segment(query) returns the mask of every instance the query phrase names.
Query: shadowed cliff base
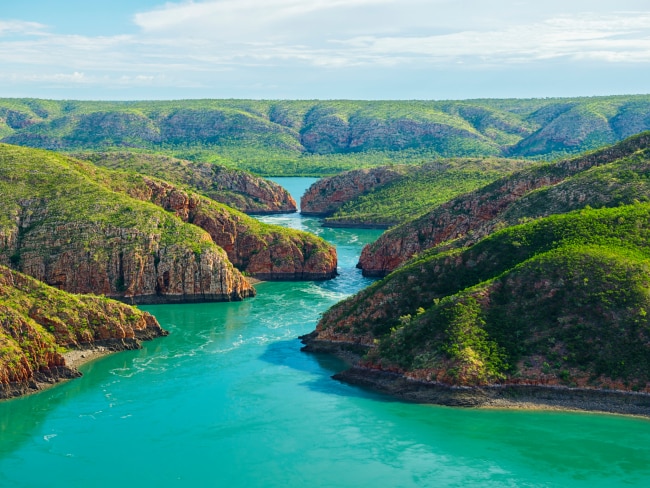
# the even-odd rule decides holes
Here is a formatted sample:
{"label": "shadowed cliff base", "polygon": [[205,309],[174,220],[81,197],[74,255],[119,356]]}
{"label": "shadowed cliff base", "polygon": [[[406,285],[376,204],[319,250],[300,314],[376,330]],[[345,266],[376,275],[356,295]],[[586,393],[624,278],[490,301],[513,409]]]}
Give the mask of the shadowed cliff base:
{"label": "shadowed cliff base", "polygon": [[389,395],[397,399],[409,402],[457,407],[474,408],[531,409],[551,409],[622,414],[650,417],[650,393],[586,388],[573,388],[557,385],[529,384],[511,384],[476,386],[457,386],[408,378],[400,373],[364,367],[356,366],[369,348],[362,344],[320,340],[314,332],[300,338],[304,345],[301,350],[306,353],[325,354],[341,359],[351,367],[331,377],[336,380]]}

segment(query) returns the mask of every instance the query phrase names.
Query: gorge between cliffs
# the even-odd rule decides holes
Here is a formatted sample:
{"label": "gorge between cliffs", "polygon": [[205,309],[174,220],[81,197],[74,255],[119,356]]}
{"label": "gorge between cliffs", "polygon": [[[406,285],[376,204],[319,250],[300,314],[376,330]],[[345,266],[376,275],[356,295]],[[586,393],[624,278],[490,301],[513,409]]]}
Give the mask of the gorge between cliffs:
{"label": "gorge between cliffs", "polygon": [[[650,423],[641,418],[532,410],[458,409],[395,401],[390,397],[331,379],[347,366],[330,355],[303,353],[297,337],[313,331],[323,311],[373,282],[355,268],[362,246],[374,241],[382,231],[321,228],[319,220],[294,214],[258,217],[264,221],[310,231],[337,245],[340,275],[332,280],[316,282],[265,282],[257,284],[257,296],[238,302],[150,305],[139,308],[154,315],[170,336],[143,343],[143,348],[104,357],[80,367],[84,376],[41,393],[0,403],[0,485],[24,487],[36,486],[46,471],[51,488],[82,486],[90,480],[97,486],[114,486],[136,478],[161,487],[210,483],[235,487],[338,486],[425,486],[435,484],[459,484],[602,487],[620,482],[641,486],[650,479]],[[282,179],[283,185],[299,196],[314,179]],[[138,462],[125,462],[125,441],[137,455]]]}

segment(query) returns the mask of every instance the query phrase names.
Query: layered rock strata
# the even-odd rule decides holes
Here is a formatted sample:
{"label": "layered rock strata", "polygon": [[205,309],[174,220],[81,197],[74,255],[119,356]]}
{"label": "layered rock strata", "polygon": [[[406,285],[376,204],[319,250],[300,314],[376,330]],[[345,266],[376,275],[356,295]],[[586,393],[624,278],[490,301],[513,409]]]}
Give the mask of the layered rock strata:
{"label": "layered rock strata", "polygon": [[157,303],[222,300],[238,300],[254,295],[254,289],[229,261],[225,252],[216,245],[205,231],[187,224],[165,210],[112,191],[81,171],[77,163],[61,156],[46,152],[1,145],[0,150],[0,182],[2,209],[0,216],[0,263],[30,275],[46,283],[70,292],[101,294],[134,303]]}
{"label": "layered rock strata", "polygon": [[[572,159],[520,171],[477,190],[451,200],[419,218],[387,231],[375,242],[364,247],[358,265],[366,276],[384,276],[417,254],[445,243],[471,245],[498,228],[513,223],[504,221],[503,216],[524,197],[539,189],[551,187],[593,167],[602,166],[644,150],[650,146],[650,133],[646,132],[605,149]],[[587,205],[585,194],[577,194],[562,198],[575,200],[565,211]],[[540,217],[552,213],[550,206],[534,210],[528,217]]]}
{"label": "layered rock strata", "polygon": [[62,380],[81,376],[78,371],[66,363],[64,351],[70,349],[101,349],[111,351],[141,348],[141,340],[149,340],[167,334],[152,315],[121,303],[101,297],[72,295],[45,285],[27,276],[0,266],[0,398],[17,396],[41,389]]}
{"label": "layered rock strata", "polygon": [[238,269],[255,278],[265,280],[321,280],[336,277],[337,257],[335,248],[322,240],[308,233],[268,226],[250,218],[236,211],[193,193],[186,192],[164,181],[143,177],[143,181],[146,186],[145,192],[140,187],[130,192],[136,198],[152,202],[168,211],[172,212],[184,221],[191,223],[207,231],[214,242],[226,251],[229,259]]}
{"label": "layered rock strata", "polygon": [[212,199],[248,214],[262,214],[291,213],[297,211],[296,202],[284,188],[274,182],[254,175],[245,171],[228,168],[217,164],[195,161],[189,161],[158,154],[131,153],[125,152],[93,152],[91,153],[77,153],[73,156],[89,161],[98,166],[114,169],[133,171],[189,187]]}

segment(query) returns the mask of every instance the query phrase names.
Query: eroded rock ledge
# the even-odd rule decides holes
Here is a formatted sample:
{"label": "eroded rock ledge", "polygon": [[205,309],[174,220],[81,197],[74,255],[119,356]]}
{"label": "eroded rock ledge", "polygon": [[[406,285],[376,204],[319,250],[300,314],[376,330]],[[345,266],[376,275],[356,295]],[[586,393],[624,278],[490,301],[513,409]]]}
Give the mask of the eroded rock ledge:
{"label": "eroded rock ledge", "polygon": [[87,295],[73,295],[48,286],[32,278],[0,266],[0,399],[18,396],[40,390],[60,381],[80,376],[79,371],[66,360],[66,350],[101,350],[105,353],[140,348],[143,341],[167,335],[153,316],[130,306],[106,298]]}
{"label": "eroded rock ledge", "polygon": [[334,375],[333,379],[386,394],[402,400],[410,402],[458,407],[481,408],[548,409],[573,410],[610,413],[650,417],[650,394],[627,391],[584,388],[571,388],[557,385],[503,384],[476,387],[454,386],[441,383],[421,381],[409,378],[400,373],[359,366],[360,357],[368,350],[368,346],[359,343],[322,340],[315,331],[300,338],[304,345],[301,351],[309,353],[330,354],[344,361],[351,366],[348,369]]}

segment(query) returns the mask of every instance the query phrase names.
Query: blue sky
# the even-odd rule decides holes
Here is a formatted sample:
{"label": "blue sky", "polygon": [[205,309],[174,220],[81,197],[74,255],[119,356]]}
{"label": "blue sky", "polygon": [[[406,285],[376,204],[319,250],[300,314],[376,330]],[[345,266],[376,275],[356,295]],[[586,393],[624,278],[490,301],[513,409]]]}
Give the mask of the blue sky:
{"label": "blue sky", "polygon": [[189,1],[131,0],[23,0],[5,3],[0,10],[0,97],[35,97],[63,99],[123,99],[246,98],[446,99],[575,96],[650,93],[650,3],[646,0],[549,0],[541,1],[511,0],[199,0]]}

